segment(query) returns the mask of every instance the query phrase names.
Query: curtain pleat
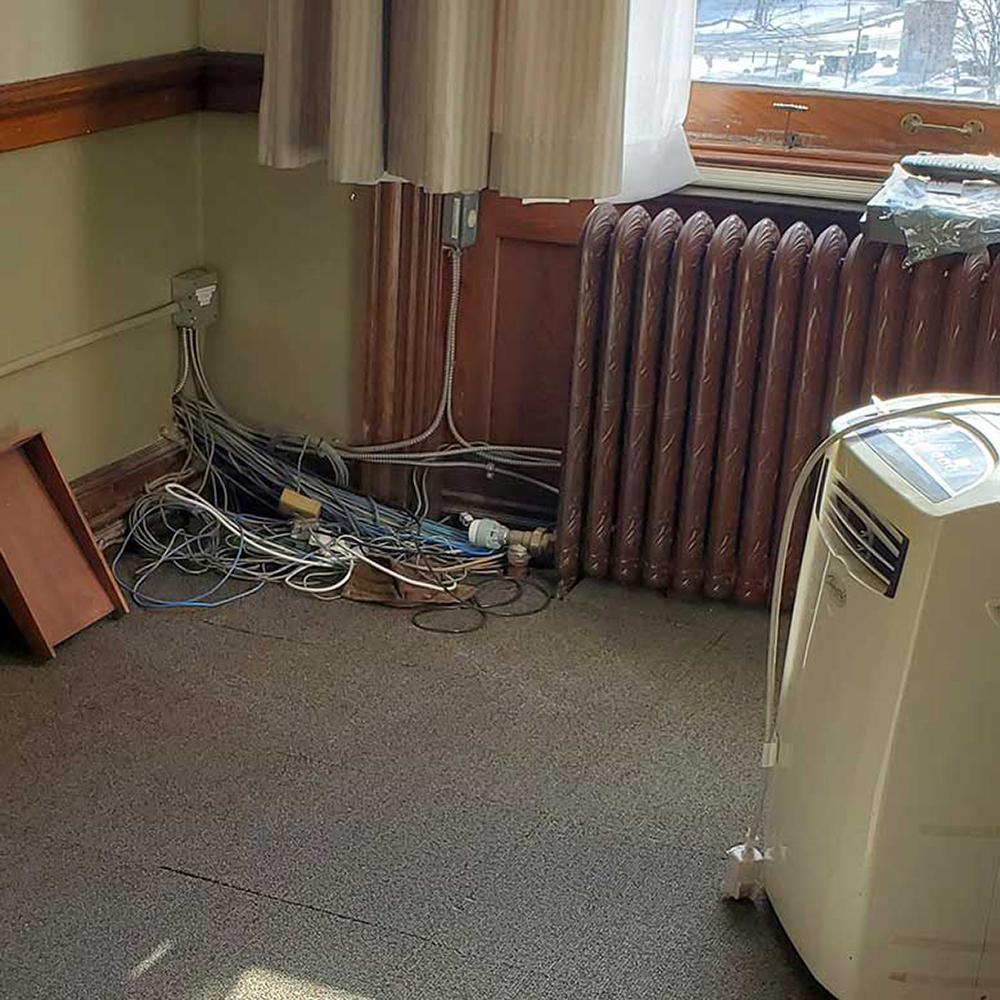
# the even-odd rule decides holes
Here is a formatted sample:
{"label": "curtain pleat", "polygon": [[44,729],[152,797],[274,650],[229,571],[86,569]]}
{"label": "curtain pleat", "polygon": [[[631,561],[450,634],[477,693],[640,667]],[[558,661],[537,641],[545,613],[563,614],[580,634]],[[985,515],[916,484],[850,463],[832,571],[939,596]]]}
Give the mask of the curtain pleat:
{"label": "curtain pleat", "polygon": [[349,183],[374,183],[384,174],[384,43],[383,0],[333,0],[330,28],[330,49],[328,143],[327,156],[330,178]]}
{"label": "curtain pleat", "polygon": [[282,168],[297,168],[327,158],[329,126],[331,7],[330,0],[279,0],[269,4],[267,27],[266,53],[259,122],[259,160],[264,165]]}
{"label": "curtain pleat", "polygon": [[629,0],[270,0],[260,127],[260,161],[268,166],[295,167],[325,159],[333,180],[371,184],[387,173],[413,182],[432,192],[470,191],[493,185],[503,194],[522,197],[590,198],[614,195],[622,190]]}
{"label": "curtain pleat", "polygon": [[387,163],[388,171],[433,191],[472,191],[486,186],[490,133],[490,96],[495,14],[493,0],[407,0],[392,4],[389,73],[389,117]]}
{"label": "curtain pleat", "polygon": [[525,197],[595,197],[617,193],[621,184],[628,0],[501,0],[498,63],[503,86],[497,92],[489,183],[503,194]]}

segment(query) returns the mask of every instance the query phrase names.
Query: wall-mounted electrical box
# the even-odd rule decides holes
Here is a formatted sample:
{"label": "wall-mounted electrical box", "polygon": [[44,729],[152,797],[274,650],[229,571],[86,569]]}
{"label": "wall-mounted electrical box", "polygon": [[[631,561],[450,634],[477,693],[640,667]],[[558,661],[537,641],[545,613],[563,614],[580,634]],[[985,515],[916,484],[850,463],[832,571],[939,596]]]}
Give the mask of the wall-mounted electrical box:
{"label": "wall-mounted electrical box", "polygon": [[447,194],[443,198],[442,221],[442,241],[446,246],[462,249],[472,246],[476,242],[478,231],[479,192]]}
{"label": "wall-mounted electrical box", "polygon": [[220,312],[218,275],[213,271],[203,268],[194,268],[174,276],[171,281],[172,298],[179,308],[173,317],[174,325],[179,328],[203,330],[212,323],[218,320]]}

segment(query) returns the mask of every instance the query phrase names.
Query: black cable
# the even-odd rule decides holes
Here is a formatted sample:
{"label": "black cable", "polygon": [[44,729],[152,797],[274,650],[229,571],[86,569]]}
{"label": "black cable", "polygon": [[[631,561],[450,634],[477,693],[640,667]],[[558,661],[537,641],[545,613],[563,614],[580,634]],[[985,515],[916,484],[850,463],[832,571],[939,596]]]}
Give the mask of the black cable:
{"label": "black cable", "polygon": [[[433,604],[422,607],[412,614],[411,621],[415,626],[425,631],[451,635],[465,634],[477,631],[485,626],[488,617],[505,618],[520,618],[538,614],[546,608],[554,596],[553,592],[534,578],[519,580],[503,576],[486,580],[477,585],[470,598],[456,598],[454,604],[448,605]],[[469,624],[457,624],[453,626],[436,627],[432,624],[427,624],[426,619],[432,615],[454,616],[476,612],[478,616]],[[509,609],[525,595],[526,587],[542,595],[542,603],[523,609]],[[511,594],[486,603],[483,598],[483,592],[502,584],[511,588]]]}
{"label": "black cable", "polygon": [[[480,605],[478,590],[473,598],[479,608],[489,615],[500,618],[514,618],[527,617],[539,613],[547,608],[554,595],[552,591],[534,578],[528,578],[522,581],[510,580],[510,582],[519,584],[520,591],[517,596],[509,600],[486,606]],[[524,596],[525,588],[530,588],[542,595],[542,602],[536,606],[520,609],[502,610],[517,601],[520,597]],[[498,581],[487,581],[487,583]]]}
{"label": "black cable", "polygon": [[[485,612],[474,605],[463,601],[458,604],[449,606],[431,604],[414,611],[411,617],[412,624],[419,629],[437,634],[454,635],[466,634],[478,631],[484,627],[487,620]],[[458,615],[471,613],[477,616],[467,625],[462,625],[438,627],[425,623],[425,619],[433,615],[447,616],[453,618]]]}

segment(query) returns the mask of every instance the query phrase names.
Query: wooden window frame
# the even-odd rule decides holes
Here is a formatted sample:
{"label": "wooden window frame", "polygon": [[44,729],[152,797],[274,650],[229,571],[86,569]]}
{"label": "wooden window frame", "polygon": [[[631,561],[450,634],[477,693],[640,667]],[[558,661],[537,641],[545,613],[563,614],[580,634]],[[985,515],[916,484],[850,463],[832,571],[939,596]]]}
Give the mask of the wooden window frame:
{"label": "wooden window frame", "polygon": [[[920,150],[955,153],[1000,153],[1000,107],[990,104],[833,93],[805,88],[783,88],[698,81],[693,84],[685,125],[696,161],[701,165],[743,168],[864,179],[882,179],[900,156]],[[985,125],[982,134],[969,137],[956,132],[921,131],[913,135],[902,130],[903,115],[918,113],[926,123],[960,126],[974,118]],[[809,110],[792,113],[789,129],[796,134],[798,144],[790,148],[784,140],[787,113],[773,106],[778,102],[805,105]]]}

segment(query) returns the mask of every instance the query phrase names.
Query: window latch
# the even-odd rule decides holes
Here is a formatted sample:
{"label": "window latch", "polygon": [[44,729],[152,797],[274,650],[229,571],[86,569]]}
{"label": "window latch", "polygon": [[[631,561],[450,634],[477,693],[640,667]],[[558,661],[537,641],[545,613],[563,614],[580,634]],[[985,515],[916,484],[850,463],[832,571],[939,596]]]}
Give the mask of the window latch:
{"label": "window latch", "polygon": [[968,137],[980,135],[985,132],[985,127],[982,121],[978,119],[970,119],[960,126],[925,122],[919,113],[908,113],[901,118],[900,123],[902,130],[908,134],[916,134],[921,131],[930,131],[956,133]]}
{"label": "window latch", "polygon": [[791,126],[792,114],[800,112],[807,112],[811,109],[806,105],[787,102],[772,102],[772,109],[785,112],[785,119],[782,143],[786,149],[792,149],[801,145],[801,137],[798,132],[792,131]]}

